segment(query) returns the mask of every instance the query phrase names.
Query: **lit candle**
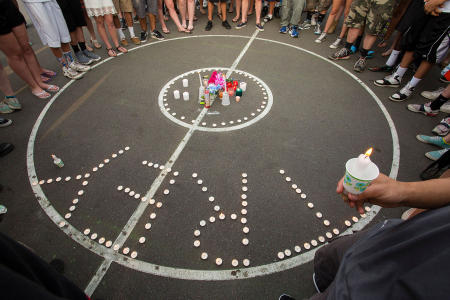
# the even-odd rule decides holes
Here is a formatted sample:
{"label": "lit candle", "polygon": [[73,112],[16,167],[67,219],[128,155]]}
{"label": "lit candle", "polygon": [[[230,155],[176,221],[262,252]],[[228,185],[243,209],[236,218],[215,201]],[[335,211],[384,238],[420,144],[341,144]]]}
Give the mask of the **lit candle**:
{"label": "lit candle", "polygon": [[372,152],[372,148],[369,148],[365,154],[361,154],[356,158],[352,158],[347,161],[346,165],[346,172],[344,178],[344,184],[345,192],[349,192],[353,194],[359,194],[364,192],[371,182],[378,177],[379,173],[378,167],[370,160],[370,156]]}
{"label": "lit candle", "polygon": [[369,166],[370,162],[371,164],[370,156],[372,153],[373,148],[371,148],[367,150],[365,154],[361,154],[358,156],[358,160],[356,162],[355,168],[360,169],[358,170],[362,171]]}

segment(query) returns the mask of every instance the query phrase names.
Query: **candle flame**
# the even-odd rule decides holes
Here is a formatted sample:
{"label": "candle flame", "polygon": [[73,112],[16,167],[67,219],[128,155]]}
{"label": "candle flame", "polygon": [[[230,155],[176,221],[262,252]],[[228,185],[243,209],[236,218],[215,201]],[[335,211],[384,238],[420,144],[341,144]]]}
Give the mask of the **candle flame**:
{"label": "candle flame", "polygon": [[372,153],[373,149],[372,147],[370,148],[365,152],[365,156],[369,157]]}

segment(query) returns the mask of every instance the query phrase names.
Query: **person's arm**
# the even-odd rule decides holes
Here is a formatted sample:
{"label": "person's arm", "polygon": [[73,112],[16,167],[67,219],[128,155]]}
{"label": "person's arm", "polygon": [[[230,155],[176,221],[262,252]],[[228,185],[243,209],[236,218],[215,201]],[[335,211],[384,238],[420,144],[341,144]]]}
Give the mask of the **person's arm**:
{"label": "person's arm", "polygon": [[[383,174],[380,174],[361,195],[348,194],[342,198],[352,207],[355,207],[359,213],[364,213],[364,201],[384,207],[394,207],[407,206],[417,208],[424,208],[428,209],[441,207],[450,203],[450,178],[443,178],[417,182],[402,182],[394,180]],[[343,177],[338,183],[336,191],[341,195],[343,192]]]}
{"label": "person's arm", "polygon": [[425,0],[424,9],[426,14],[431,14],[435,16],[439,15],[440,11],[440,9],[445,2],[449,0]]}

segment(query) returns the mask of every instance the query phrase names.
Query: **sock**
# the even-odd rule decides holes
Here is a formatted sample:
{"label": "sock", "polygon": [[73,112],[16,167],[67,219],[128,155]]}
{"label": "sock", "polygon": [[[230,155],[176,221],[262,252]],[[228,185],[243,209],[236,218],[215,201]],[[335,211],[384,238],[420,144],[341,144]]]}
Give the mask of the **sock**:
{"label": "sock", "polygon": [[357,49],[361,46],[360,45],[362,38],[362,34],[360,37],[359,35],[354,43],[354,45]]}
{"label": "sock", "polygon": [[448,101],[449,98],[444,97],[441,93],[431,104],[430,103],[430,108],[433,110],[437,110]]}
{"label": "sock", "polygon": [[368,52],[371,50],[369,48],[368,50],[363,48],[361,49],[360,50],[361,57],[366,58],[368,56]]}
{"label": "sock", "polygon": [[353,45],[353,43],[347,42],[346,40],[345,45],[344,47],[348,49],[349,51],[350,49]]}
{"label": "sock", "polygon": [[273,17],[272,14],[267,14],[267,17],[272,18]]}
{"label": "sock", "polygon": [[400,79],[403,77],[406,72],[408,68],[404,68],[400,66],[399,66],[395,72],[395,75],[398,75]]}
{"label": "sock", "polygon": [[321,24],[325,16],[325,14],[321,14],[319,13],[317,20],[319,24]]}
{"label": "sock", "polygon": [[78,53],[80,50],[77,44],[73,45],[71,45],[71,46],[75,53]]}
{"label": "sock", "polygon": [[417,84],[422,80],[413,76],[409,83],[407,84],[411,87],[416,87],[417,85]]}
{"label": "sock", "polygon": [[310,21],[311,21],[313,13],[313,12],[308,11],[307,14],[307,20]]}
{"label": "sock", "polygon": [[121,28],[119,29],[117,29],[119,36],[120,40],[126,39],[125,38],[125,36]]}
{"label": "sock", "polygon": [[67,62],[64,58],[65,57],[59,57],[61,58],[57,58],[58,62],[64,67],[67,67],[67,65],[68,67]]}
{"label": "sock", "polygon": [[79,42],[78,44],[81,50],[82,51],[86,50],[86,47],[85,42]]}
{"label": "sock", "polygon": [[390,55],[386,63],[387,66],[392,67],[394,66],[398,56],[399,56],[400,52],[401,51],[395,50],[393,50]]}
{"label": "sock", "polygon": [[135,37],[134,28],[132,27],[128,27],[128,32],[129,30],[130,36],[131,38]]}
{"label": "sock", "polygon": [[74,62],[74,59],[71,51],[67,51],[69,52],[63,52],[64,56],[66,59],[66,60],[69,65],[73,62]]}

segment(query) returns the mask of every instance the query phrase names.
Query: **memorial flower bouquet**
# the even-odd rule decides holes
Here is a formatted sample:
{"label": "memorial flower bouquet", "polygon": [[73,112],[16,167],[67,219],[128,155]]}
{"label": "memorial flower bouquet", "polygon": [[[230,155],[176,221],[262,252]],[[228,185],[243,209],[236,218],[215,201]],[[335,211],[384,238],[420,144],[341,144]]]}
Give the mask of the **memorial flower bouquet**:
{"label": "memorial flower bouquet", "polygon": [[212,97],[211,100],[212,100],[218,95],[220,91],[225,91],[226,82],[224,74],[220,72],[214,71],[208,81],[208,85],[207,87],[210,97]]}

